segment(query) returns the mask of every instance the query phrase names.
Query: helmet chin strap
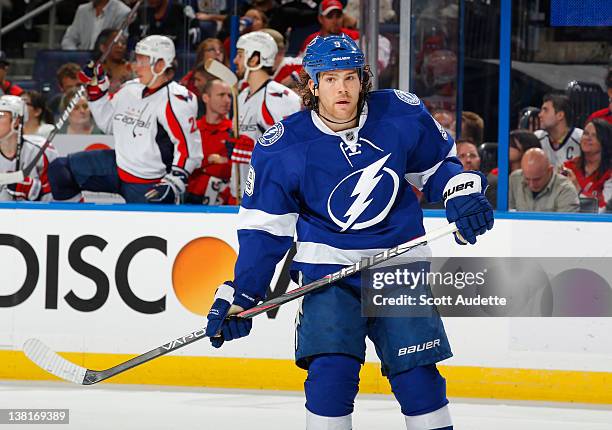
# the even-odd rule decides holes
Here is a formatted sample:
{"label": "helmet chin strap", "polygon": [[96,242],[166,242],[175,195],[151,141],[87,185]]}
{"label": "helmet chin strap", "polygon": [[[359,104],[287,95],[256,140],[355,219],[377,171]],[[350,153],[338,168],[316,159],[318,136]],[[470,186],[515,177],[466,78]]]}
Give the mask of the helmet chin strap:
{"label": "helmet chin strap", "polygon": [[258,65],[259,66],[254,67],[250,67],[247,62],[251,59],[247,59],[245,55],[245,58],[244,62],[245,70],[244,81],[246,81],[248,80],[248,76],[251,71],[255,71],[261,69],[263,65],[262,66],[261,60]]}
{"label": "helmet chin strap", "polygon": [[157,60],[153,61],[154,60],[151,60],[150,65],[150,70],[152,74],[152,78],[151,79],[145,86],[150,89],[160,76],[162,76],[166,69],[165,67],[161,72],[157,73],[154,70]]}

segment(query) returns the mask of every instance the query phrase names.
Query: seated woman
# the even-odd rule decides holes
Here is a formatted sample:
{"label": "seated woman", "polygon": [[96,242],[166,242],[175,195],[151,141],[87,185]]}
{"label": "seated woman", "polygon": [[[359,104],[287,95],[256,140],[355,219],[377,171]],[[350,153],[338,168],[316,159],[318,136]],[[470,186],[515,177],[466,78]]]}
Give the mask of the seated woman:
{"label": "seated woman", "polygon": [[[88,98],[82,97],[78,102],[75,107],[69,115],[68,119],[59,131],[60,134],[79,134],[83,135],[94,134],[104,134],[95,124],[87,99]],[[66,109],[67,105],[77,92],[78,88],[73,88],[67,92],[64,101],[60,107],[63,112]]]}
{"label": "seated woman", "polygon": [[23,127],[23,133],[29,135],[37,135],[46,138],[54,127],[53,122],[53,115],[47,106],[43,97],[38,91],[26,91],[21,96],[27,107],[27,119]]}
{"label": "seated woman", "polygon": [[604,211],[607,203],[612,197],[612,125],[601,119],[595,119],[586,124],[580,143],[581,155],[565,162],[561,173],[567,176],[572,182],[582,197],[597,198],[600,211]]}

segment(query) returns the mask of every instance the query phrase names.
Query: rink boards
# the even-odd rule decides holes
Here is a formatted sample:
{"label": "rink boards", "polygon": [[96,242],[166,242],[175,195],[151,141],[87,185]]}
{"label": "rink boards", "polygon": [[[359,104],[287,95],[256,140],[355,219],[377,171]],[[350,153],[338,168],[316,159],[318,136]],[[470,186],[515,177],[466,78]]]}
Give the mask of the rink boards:
{"label": "rink boards", "polygon": [[[105,368],[201,327],[217,285],[230,277],[237,250],[236,215],[232,208],[210,213],[188,212],[150,212],[114,210],[66,210],[60,205],[58,210],[1,208],[0,259],[2,278],[0,292],[0,379],[53,379],[30,363],[20,351],[23,341],[31,337],[39,338],[74,362],[90,368]],[[441,364],[451,396],[612,403],[612,340],[612,318],[445,318],[445,323],[455,356]],[[232,342],[217,351],[204,340],[108,381],[120,383],[301,390],[305,374],[292,363],[296,304],[288,304],[274,315],[257,317],[252,335],[238,342]],[[531,256],[536,257],[611,256],[612,223],[575,221],[497,219],[495,229],[480,240],[478,247],[458,247],[449,236],[431,245],[436,256]],[[389,386],[380,374],[373,348],[369,348],[367,362],[361,374],[361,392],[389,393]],[[278,292],[292,287],[276,275],[271,287]],[[444,218],[426,218],[427,230],[443,226]]]}

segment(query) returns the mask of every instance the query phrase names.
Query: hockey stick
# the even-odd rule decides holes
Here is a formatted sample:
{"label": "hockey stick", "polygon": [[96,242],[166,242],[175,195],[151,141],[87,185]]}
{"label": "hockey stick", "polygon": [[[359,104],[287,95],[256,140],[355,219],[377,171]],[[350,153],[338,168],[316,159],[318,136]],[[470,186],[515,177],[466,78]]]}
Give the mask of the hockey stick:
{"label": "hockey stick", "polygon": [[[52,141],[67,120],[70,114],[74,109],[80,100],[85,94],[85,86],[81,85],[70,101],[44,142],[36,156],[21,170],[14,172],[4,173],[0,173],[0,185],[16,183],[22,182],[30,173],[34,168],[46,150],[51,144]],[[107,47],[103,54],[94,64],[94,71],[98,65],[103,63],[110,54],[113,47],[119,40],[122,36],[125,30],[135,16],[139,6],[143,0],[138,0],[124,20],[117,32],[116,36]]]}
{"label": "hockey stick", "polygon": [[[209,73],[225,82],[230,86],[232,95],[232,107],[233,111],[232,126],[234,138],[238,138],[239,134],[238,103],[237,99],[238,95],[238,78],[229,68],[217,60],[213,59],[209,59],[205,64],[205,68]],[[235,178],[234,191],[238,204],[241,204],[241,192],[240,194],[241,179],[240,166],[234,162],[232,165],[232,174]]]}
{"label": "hockey stick", "polygon": [[[41,368],[58,377],[77,384],[86,385],[92,385],[183,347],[206,337],[206,328],[204,327],[171,341],[159,347],[105,370],[94,370],[79,366],[65,359],[36,339],[29,339],[24,343],[23,350],[27,357]],[[279,307],[282,305],[358,272],[371,267],[458,230],[454,222],[418,238],[371,256],[311,283],[264,302],[250,309],[237,314],[231,318],[250,318]]]}

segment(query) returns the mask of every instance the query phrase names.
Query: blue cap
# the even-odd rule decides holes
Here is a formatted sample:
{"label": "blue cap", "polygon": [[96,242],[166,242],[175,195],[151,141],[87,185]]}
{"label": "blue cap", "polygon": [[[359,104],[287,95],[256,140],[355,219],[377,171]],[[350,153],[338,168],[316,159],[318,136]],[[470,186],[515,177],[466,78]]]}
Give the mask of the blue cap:
{"label": "blue cap", "polygon": [[353,40],[345,34],[339,35],[330,35],[325,37],[317,36],[309,44],[306,49],[302,64],[305,70],[314,82],[316,87],[318,84],[318,76],[321,72],[344,69],[357,69],[361,77],[365,63],[365,57],[363,53]]}

